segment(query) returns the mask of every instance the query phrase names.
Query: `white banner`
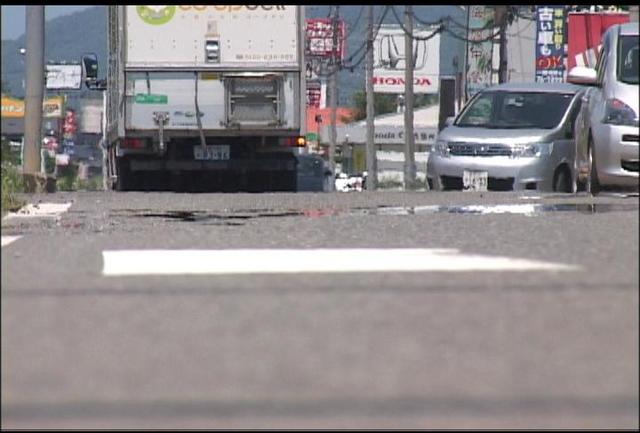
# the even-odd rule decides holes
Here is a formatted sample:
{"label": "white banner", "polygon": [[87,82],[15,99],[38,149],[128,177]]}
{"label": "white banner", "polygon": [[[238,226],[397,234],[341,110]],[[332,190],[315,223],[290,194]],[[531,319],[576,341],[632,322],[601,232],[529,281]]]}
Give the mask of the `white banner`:
{"label": "white banner", "polygon": [[54,64],[46,64],[46,89],[51,90],[77,90],[81,88],[82,84],[82,69],[81,65]]}
{"label": "white banner", "polygon": [[471,97],[476,93],[492,84],[492,70],[493,42],[490,38],[494,32],[494,28],[488,24],[494,21],[494,8],[489,6],[470,5],[469,8],[469,39],[476,42],[469,42],[467,45],[467,75],[466,79],[468,96]]}
{"label": "white banner", "polygon": [[[398,25],[391,26],[381,26],[374,43],[374,70],[373,74],[374,92],[383,93],[405,93],[405,70],[406,66],[405,45],[405,33]],[[413,40],[414,74],[414,93],[437,93],[439,89],[439,71],[440,61],[439,57],[440,41],[440,34],[426,41]],[[419,30],[415,29],[414,36],[425,37],[431,35],[434,30]]]}
{"label": "white banner", "polygon": [[81,102],[80,112],[79,131],[80,133],[99,134],[102,132],[102,101],[100,100],[86,99]]}

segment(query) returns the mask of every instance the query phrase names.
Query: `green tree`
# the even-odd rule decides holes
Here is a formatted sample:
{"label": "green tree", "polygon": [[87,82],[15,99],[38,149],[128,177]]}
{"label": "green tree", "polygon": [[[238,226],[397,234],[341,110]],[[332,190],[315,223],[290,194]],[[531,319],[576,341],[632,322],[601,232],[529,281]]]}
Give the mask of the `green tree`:
{"label": "green tree", "polygon": [[[386,94],[374,93],[374,114],[375,116],[383,114],[393,113],[397,112],[398,95],[394,94]],[[358,121],[366,118],[366,92],[362,90],[354,93],[353,96],[353,108],[355,109],[355,113],[353,121]],[[434,105],[438,103],[438,94],[414,94],[414,108]]]}
{"label": "green tree", "polygon": [[[397,105],[397,96],[394,94],[386,94],[374,93],[374,115],[376,116],[382,114],[392,113],[396,111]],[[353,99],[353,107],[355,111],[354,121],[362,120],[366,118],[366,93],[363,89],[354,93],[352,97]]]}

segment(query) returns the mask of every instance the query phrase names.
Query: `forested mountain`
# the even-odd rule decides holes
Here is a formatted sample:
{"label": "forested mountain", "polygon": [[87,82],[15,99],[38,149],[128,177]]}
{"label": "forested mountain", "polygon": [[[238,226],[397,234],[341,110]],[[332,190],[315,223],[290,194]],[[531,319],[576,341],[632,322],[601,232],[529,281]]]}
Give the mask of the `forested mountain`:
{"label": "forested mountain", "polygon": [[[101,77],[106,74],[107,43],[106,38],[107,25],[106,16],[107,7],[97,6],[82,11],[50,20],[45,22],[45,62],[78,62],[83,54],[92,52],[97,54],[101,65],[100,72]],[[19,53],[20,48],[26,47],[26,38],[23,34],[19,39],[2,41],[1,63],[2,67],[2,81],[9,87],[11,95],[19,97],[24,97],[23,82],[25,57]]]}
{"label": "forested mountain", "polygon": [[[79,12],[47,21],[45,25],[45,61],[62,62],[78,61],[83,53],[95,52],[99,59],[101,78],[106,74],[107,44],[106,38],[107,30],[107,6],[97,6]],[[14,96],[23,97],[24,58],[18,50],[26,45],[24,34],[17,40],[2,40],[2,82]],[[365,42],[366,18],[366,6],[340,6],[339,16],[346,21],[348,34],[347,45],[347,57],[355,52]],[[340,74],[339,83],[340,105],[351,105],[353,92],[364,89],[364,61],[351,70],[343,70]],[[453,75],[453,58],[458,57],[461,64],[465,44],[443,33],[441,40],[440,56],[441,74]],[[458,6],[413,6],[416,17],[424,21],[435,21],[444,16],[450,16],[459,22],[465,22],[465,12]],[[328,17],[330,13],[329,5],[314,6],[306,5],[306,14],[308,18]],[[382,23],[389,24],[397,22],[394,14],[390,10]],[[378,23],[384,6],[376,5],[374,9],[375,23]],[[401,20],[404,16],[404,6],[396,6],[395,11]]]}

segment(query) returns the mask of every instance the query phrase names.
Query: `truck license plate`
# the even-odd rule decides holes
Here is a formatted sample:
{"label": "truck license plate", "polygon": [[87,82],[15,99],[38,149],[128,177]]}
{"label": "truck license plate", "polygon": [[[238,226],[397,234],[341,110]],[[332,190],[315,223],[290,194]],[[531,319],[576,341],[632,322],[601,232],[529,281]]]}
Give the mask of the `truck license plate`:
{"label": "truck license plate", "polygon": [[194,147],[194,160],[230,160],[230,145],[207,145],[204,150],[199,144]]}
{"label": "truck license plate", "polygon": [[463,190],[468,191],[487,191],[488,179],[488,173],[485,171],[473,171],[463,170]]}

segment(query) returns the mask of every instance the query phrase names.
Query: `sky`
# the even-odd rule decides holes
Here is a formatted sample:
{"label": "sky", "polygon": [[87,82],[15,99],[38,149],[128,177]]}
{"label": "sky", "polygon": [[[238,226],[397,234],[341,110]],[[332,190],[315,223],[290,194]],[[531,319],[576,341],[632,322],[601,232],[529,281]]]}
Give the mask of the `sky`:
{"label": "sky", "polygon": [[[12,39],[16,39],[24,34],[25,28],[25,6],[15,5],[2,5],[1,10],[2,19],[1,26],[1,40]],[[96,5],[73,5],[65,6],[58,5],[54,6],[45,6],[45,20],[56,18],[60,16],[66,15],[83,10],[87,8],[93,7]]]}

